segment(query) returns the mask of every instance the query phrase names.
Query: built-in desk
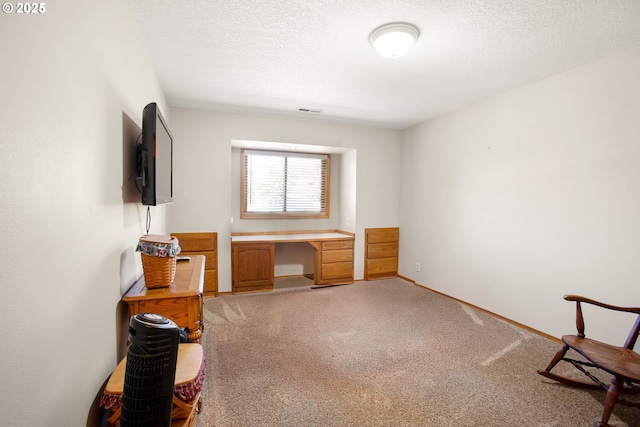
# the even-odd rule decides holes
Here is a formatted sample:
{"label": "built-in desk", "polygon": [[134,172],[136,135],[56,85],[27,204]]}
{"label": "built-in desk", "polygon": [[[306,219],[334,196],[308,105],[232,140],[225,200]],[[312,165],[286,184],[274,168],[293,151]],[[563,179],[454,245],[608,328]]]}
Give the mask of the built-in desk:
{"label": "built-in desk", "polygon": [[274,279],[275,243],[306,242],[314,248],[314,285],[353,283],[353,269],[354,233],[335,231],[302,232],[298,231],[288,232],[260,233],[232,233],[231,237],[232,259],[232,292],[261,291],[273,289]]}

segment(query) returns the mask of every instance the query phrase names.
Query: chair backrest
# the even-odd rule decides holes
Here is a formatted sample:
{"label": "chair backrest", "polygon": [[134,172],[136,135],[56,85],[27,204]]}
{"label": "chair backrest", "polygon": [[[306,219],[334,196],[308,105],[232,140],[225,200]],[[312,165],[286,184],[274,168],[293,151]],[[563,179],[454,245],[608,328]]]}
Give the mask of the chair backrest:
{"label": "chair backrest", "polygon": [[640,316],[639,314],[630,333],[625,343],[625,348],[630,349],[634,349],[638,336],[640,333]]}

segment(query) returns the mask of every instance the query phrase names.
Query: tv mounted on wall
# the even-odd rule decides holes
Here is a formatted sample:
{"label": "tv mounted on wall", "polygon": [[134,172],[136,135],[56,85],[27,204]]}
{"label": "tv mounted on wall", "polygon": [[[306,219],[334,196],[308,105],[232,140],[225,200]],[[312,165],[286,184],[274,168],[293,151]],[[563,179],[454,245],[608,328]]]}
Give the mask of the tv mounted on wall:
{"label": "tv mounted on wall", "polygon": [[143,110],[141,142],[138,147],[139,159],[138,176],[141,181],[142,205],[153,206],[173,201],[173,185],[172,178],[173,156],[173,137],[162,114],[156,103],[150,103]]}

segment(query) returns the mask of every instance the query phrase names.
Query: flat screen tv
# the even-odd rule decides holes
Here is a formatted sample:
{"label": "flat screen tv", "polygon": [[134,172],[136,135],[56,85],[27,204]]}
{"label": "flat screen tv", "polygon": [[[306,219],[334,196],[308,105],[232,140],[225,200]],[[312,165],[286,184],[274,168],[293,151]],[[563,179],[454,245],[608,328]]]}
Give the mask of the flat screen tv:
{"label": "flat screen tv", "polygon": [[143,110],[141,142],[139,146],[139,177],[141,181],[142,204],[149,206],[173,202],[173,195],[172,169],[173,165],[173,137],[161,112],[156,103],[150,103]]}

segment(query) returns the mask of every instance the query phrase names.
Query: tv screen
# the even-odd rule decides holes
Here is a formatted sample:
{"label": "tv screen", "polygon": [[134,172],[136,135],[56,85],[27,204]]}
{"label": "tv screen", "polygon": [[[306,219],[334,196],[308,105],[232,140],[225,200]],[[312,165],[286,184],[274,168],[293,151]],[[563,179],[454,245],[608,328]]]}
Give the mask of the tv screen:
{"label": "tv screen", "polygon": [[154,206],[158,204],[173,202],[172,169],[173,137],[159,108],[156,103],[150,103],[143,109],[142,135],[140,148],[142,191],[142,204]]}

